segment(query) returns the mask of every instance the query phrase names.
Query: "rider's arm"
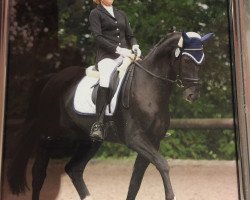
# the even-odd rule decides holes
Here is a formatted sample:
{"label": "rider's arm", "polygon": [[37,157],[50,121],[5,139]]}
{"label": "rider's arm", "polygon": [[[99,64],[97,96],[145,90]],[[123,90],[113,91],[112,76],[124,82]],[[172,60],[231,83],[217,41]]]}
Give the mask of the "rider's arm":
{"label": "rider's arm", "polygon": [[125,18],[126,26],[125,33],[127,42],[129,43],[130,47],[131,49],[133,45],[137,45],[137,41],[134,35],[131,27],[127,17],[125,13],[121,11],[123,14]]}
{"label": "rider's arm", "polygon": [[97,10],[92,10],[89,17],[90,27],[92,33],[98,46],[104,49],[109,52],[113,53],[116,52],[117,45],[113,44],[110,42],[103,36],[101,26],[101,22],[100,20],[99,13],[95,11]]}

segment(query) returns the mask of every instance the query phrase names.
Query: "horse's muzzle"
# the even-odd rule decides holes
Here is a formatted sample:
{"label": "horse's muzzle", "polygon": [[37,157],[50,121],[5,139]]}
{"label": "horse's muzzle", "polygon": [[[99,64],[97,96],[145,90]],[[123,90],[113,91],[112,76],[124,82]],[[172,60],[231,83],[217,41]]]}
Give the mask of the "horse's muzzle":
{"label": "horse's muzzle", "polygon": [[200,87],[198,86],[191,86],[193,87],[186,88],[183,92],[183,97],[186,101],[191,102],[195,101],[196,100],[200,97]]}

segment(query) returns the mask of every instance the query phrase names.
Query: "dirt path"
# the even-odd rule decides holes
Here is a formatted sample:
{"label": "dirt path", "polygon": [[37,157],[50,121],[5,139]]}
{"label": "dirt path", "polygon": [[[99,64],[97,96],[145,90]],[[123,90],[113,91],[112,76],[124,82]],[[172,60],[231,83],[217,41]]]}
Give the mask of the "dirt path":
{"label": "dirt path", "polygon": [[[171,171],[170,173],[173,187],[178,200],[238,200],[237,191],[236,164],[232,161],[186,161],[174,160],[169,162],[171,167]],[[87,167],[84,176],[87,185],[92,195],[93,200],[125,200],[128,188],[130,178],[133,166],[133,161],[115,161],[92,161]],[[50,164],[48,168],[47,178],[41,193],[41,200],[80,200],[68,177],[64,172],[64,162],[57,160],[53,160]],[[151,165],[146,172],[141,188],[137,197],[137,200],[164,200],[164,192],[161,178],[157,170]],[[17,197],[10,194],[10,193],[5,180],[2,195],[2,200],[31,200],[31,193],[29,192],[24,196]],[[30,184],[31,179],[30,174],[28,179]]]}

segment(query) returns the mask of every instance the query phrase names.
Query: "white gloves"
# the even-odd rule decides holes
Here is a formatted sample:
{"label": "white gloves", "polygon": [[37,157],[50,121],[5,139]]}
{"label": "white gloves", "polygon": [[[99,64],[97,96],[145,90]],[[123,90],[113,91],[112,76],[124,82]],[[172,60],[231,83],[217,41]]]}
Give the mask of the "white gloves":
{"label": "white gloves", "polygon": [[132,48],[133,53],[135,53],[139,59],[140,55],[141,57],[141,51],[139,47],[139,45],[133,45]]}
{"label": "white gloves", "polygon": [[[122,48],[118,46],[116,49],[116,53],[117,53],[123,56],[124,57],[134,57],[134,56],[133,54],[136,54],[138,58],[139,57],[141,56],[141,51],[139,47],[139,45],[133,45],[132,47],[132,51],[126,48]],[[133,53],[132,52],[133,50]]]}
{"label": "white gloves", "polygon": [[132,51],[126,48],[122,48],[118,46],[116,49],[116,53],[117,53],[124,57],[133,57]]}

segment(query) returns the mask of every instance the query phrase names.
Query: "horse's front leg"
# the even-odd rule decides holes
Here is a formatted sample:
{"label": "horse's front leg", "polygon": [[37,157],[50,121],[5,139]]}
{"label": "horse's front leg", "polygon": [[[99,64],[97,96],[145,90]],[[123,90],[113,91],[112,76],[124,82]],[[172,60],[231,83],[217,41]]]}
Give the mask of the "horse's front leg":
{"label": "horse's front leg", "polygon": [[157,150],[144,134],[142,130],[138,129],[138,127],[132,128],[131,130],[137,130],[131,134],[128,133],[126,138],[126,142],[128,146],[146,159],[155,166],[158,170],[162,178],[164,186],[165,192],[165,199],[168,200],[174,200],[176,199],[171,185],[169,174],[169,167],[168,163],[165,159]]}
{"label": "horse's front leg", "polygon": [[137,155],[136,161],[135,162],[132,176],[130,182],[129,189],[127,197],[127,200],[135,200],[137,194],[139,189],[145,172],[149,164],[149,161],[148,161],[140,155]]}

